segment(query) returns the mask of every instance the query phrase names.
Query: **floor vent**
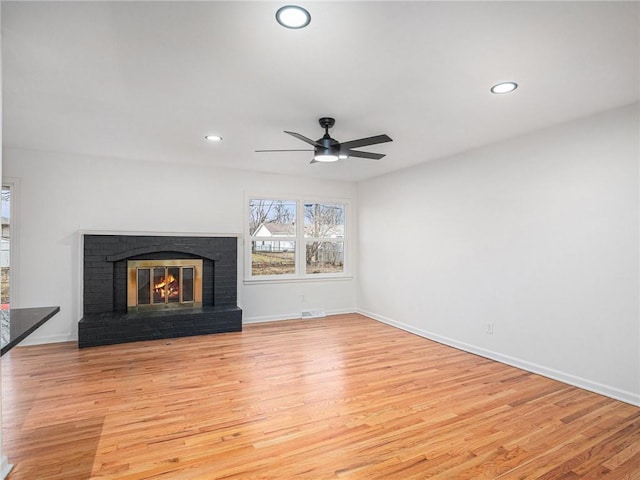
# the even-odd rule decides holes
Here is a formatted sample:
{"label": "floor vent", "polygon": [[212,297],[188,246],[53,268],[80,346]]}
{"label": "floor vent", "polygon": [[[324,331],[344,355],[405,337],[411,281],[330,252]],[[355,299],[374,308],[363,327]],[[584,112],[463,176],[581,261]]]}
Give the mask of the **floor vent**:
{"label": "floor vent", "polygon": [[321,309],[316,309],[318,310],[312,310],[302,311],[301,316],[302,319],[318,318],[322,318],[327,316],[325,311]]}

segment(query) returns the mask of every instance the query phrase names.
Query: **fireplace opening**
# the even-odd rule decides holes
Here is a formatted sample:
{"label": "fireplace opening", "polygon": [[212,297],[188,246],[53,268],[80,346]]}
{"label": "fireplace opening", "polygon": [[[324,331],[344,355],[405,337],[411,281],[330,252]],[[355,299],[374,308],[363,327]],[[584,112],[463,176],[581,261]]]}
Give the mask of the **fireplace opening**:
{"label": "fireplace opening", "polygon": [[131,312],[177,308],[193,308],[202,306],[202,259],[175,259],[173,260],[131,260],[127,262],[128,278],[127,301],[127,309]]}

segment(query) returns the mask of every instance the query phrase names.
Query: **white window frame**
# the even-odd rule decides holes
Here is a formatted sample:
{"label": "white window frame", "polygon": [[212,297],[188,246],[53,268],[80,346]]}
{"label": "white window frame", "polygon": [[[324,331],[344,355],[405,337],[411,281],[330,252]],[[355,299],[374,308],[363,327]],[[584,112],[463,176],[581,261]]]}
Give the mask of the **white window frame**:
{"label": "white window frame", "polygon": [[[338,198],[319,198],[315,196],[291,195],[247,194],[245,198],[244,207],[244,229],[245,233],[244,258],[244,284],[271,283],[283,283],[317,281],[348,280],[352,279],[351,266],[350,236],[352,219],[351,204],[350,199]],[[296,236],[291,238],[295,243],[295,272],[291,274],[269,275],[252,275],[252,241],[268,240],[268,237],[251,237],[249,221],[250,215],[250,201],[259,199],[278,201],[296,201]],[[343,271],[339,273],[306,273],[306,242],[315,240],[311,238],[306,238],[304,234],[304,207],[306,203],[313,203],[344,206],[345,223],[344,228],[344,238],[332,240],[343,243],[344,255]],[[321,238],[320,241],[331,241],[332,239]]]}

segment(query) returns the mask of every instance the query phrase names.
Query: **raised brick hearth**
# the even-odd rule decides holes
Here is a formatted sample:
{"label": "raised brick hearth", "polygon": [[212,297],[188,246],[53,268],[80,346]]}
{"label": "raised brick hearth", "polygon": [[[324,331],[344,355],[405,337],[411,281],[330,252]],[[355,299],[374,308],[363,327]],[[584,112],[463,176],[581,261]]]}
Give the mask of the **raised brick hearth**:
{"label": "raised brick hearth", "polygon": [[[84,235],[84,259],[83,300],[84,316],[79,323],[79,348],[144,340],[237,331],[242,330],[242,311],[237,305],[237,239],[233,237],[149,236],[125,235]],[[138,312],[127,312],[127,261],[132,260],[165,260],[174,258],[203,260],[202,279],[202,307],[177,310]]]}

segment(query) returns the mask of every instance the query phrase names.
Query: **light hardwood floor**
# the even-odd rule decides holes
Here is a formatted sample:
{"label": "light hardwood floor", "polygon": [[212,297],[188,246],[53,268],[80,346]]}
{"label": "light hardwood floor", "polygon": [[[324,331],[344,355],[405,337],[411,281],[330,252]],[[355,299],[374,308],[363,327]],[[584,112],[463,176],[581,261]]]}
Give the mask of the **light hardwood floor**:
{"label": "light hardwood floor", "polygon": [[409,479],[432,478],[459,479],[640,479],[640,408],[633,406],[444,346],[357,315],[344,315],[315,320],[297,320],[245,326],[244,332],[138,343],[78,350],[75,343],[16,348],[2,359],[4,447],[10,461],[16,465],[8,480],[161,479]]}

